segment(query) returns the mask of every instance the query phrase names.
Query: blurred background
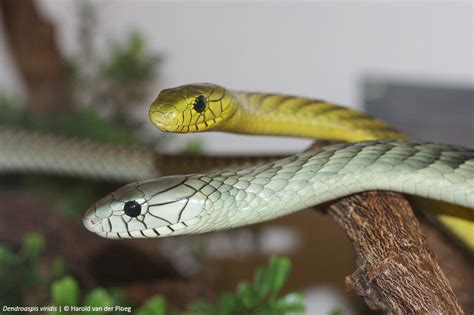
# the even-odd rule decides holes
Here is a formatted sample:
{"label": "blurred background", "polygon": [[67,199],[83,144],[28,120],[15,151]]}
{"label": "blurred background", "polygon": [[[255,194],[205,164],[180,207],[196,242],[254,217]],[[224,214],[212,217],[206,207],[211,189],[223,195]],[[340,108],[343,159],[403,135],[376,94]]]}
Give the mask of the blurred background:
{"label": "blurred background", "polygon": [[[255,1],[143,1],[1,0],[0,60],[0,128],[91,140],[121,146],[137,146],[162,153],[223,154],[285,154],[305,150],[313,140],[279,137],[265,137],[210,133],[183,135],[163,135],[153,128],[147,118],[148,107],[161,89],[194,82],[213,82],[232,89],[283,93],[323,99],[365,111],[388,122],[415,138],[474,147],[473,32],[473,3],[469,1]],[[164,296],[169,307],[181,309],[199,298],[215,303],[220,293],[233,291],[242,280],[251,280],[254,270],[272,255],[286,256],[292,261],[292,269],[282,293],[303,292],[307,314],[366,313],[363,302],[344,289],[344,277],[354,270],[353,248],[344,235],[330,218],[309,210],[253,227],[193,237],[182,237],[159,240],[112,241],[100,239],[83,228],[80,218],[84,210],[101,196],[124,184],[116,181],[87,179],[47,174],[21,174],[7,172],[0,175],[0,234],[2,265],[0,270],[1,302],[5,305],[33,305],[53,300],[59,305],[65,301],[52,288],[77,288],[76,303],[81,304],[94,293],[93,298],[140,307],[155,296]]]}

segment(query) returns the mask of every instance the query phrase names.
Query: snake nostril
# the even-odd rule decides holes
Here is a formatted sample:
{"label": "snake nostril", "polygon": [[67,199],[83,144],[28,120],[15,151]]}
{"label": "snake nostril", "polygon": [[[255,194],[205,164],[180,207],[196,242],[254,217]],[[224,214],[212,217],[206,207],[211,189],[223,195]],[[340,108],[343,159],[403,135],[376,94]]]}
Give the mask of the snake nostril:
{"label": "snake nostril", "polygon": [[97,228],[100,227],[101,220],[95,216],[96,215],[92,212],[91,212],[84,216],[83,221],[84,226],[90,231],[92,232],[96,232]]}

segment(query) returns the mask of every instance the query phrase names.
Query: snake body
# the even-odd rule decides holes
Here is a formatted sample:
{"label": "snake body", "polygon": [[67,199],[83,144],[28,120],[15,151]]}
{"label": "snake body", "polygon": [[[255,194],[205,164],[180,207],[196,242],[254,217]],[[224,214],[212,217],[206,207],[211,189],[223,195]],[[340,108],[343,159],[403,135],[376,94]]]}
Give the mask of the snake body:
{"label": "snake body", "polygon": [[453,146],[401,141],[373,141],[332,145],[298,154],[275,162],[256,167],[193,175],[165,177],[127,185],[99,201],[86,212],[84,219],[85,226],[94,233],[106,238],[126,238],[155,237],[204,232],[230,228],[268,220],[319,204],[355,193],[370,190],[388,190],[441,200],[467,207],[474,208],[474,150]]}
{"label": "snake body", "polygon": [[127,182],[174,174],[186,174],[192,172],[201,172],[212,169],[235,166],[245,166],[272,161],[284,157],[280,155],[268,156],[216,156],[198,155],[168,154],[159,153],[145,148],[113,145],[96,141],[63,137],[55,135],[8,129],[0,129],[0,173],[36,173],[54,175],[79,177],[87,179],[120,182]]}
{"label": "snake body", "polygon": [[[312,151],[313,159],[305,153],[279,163],[289,163],[289,168],[280,165],[288,175],[303,178],[302,171],[310,177],[301,180],[301,190],[291,190],[292,185],[281,187],[282,191],[267,197],[265,204],[228,202],[229,194],[222,193],[222,200],[213,195],[211,202],[229,204],[231,208],[201,213],[198,217],[205,216],[204,221],[214,222],[216,216],[223,220],[232,217],[235,210],[258,214],[257,219],[247,220],[245,216],[237,216],[242,222],[222,223],[212,229],[242,225],[278,216],[295,210],[291,196],[298,195],[306,207],[323,201],[332,193],[332,199],[365,190],[390,190],[448,201],[472,208],[473,188],[472,151],[468,149],[404,142],[365,142],[336,148],[333,155],[339,157],[338,150],[350,156],[346,159],[324,161],[323,156],[329,151]],[[385,123],[354,110],[323,101],[284,95],[230,91],[218,85],[206,84],[192,84],[162,91],[150,108],[149,115],[152,123],[162,131],[180,133],[210,131],[215,130],[251,134],[265,134],[306,137],[335,140],[354,141],[407,139],[405,135],[398,132]],[[175,179],[153,180],[144,184],[136,183],[102,200],[88,211],[84,221],[87,227],[105,237],[123,237],[138,236],[140,229],[149,231],[154,225],[147,223],[146,228],[136,228],[139,223],[119,232],[112,221],[104,213],[120,217],[127,206],[136,205],[147,207],[147,195],[159,195],[171,181],[179,184],[171,190],[183,204],[199,204],[192,198],[187,199],[181,190],[187,191],[187,183],[180,177]],[[440,214],[439,219],[458,236],[474,247],[472,235],[472,222],[456,217]],[[181,208],[167,193],[164,201],[157,197],[157,204],[166,203],[166,208],[161,207],[156,215],[163,219],[168,213],[178,214]],[[269,172],[255,173],[257,169],[241,170],[235,176],[248,173],[256,176],[243,179],[252,187],[266,181],[265,176],[269,176]],[[135,203],[124,204],[123,192],[143,185],[147,187],[144,196],[139,189],[127,198],[138,197]],[[258,199],[256,192],[244,190],[239,190],[236,200],[246,195]],[[197,227],[193,229],[179,229],[180,233],[202,232],[211,229]],[[109,231],[103,230],[90,222],[110,222]],[[326,168],[336,168],[340,166],[345,172],[350,169],[353,173],[326,172]],[[212,181],[223,176],[217,172],[204,176]],[[445,197],[445,193],[459,195],[459,197]],[[161,236],[175,234],[157,231]],[[387,152],[379,151],[381,147],[390,148]],[[299,170],[298,163],[306,166]],[[150,232],[147,237],[158,236]],[[358,151],[352,156],[347,152]],[[128,226],[126,220],[121,226]],[[308,167],[314,163],[315,169]],[[324,164],[323,171],[318,167]],[[160,216],[161,210],[166,215]],[[447,156],[452,159],[448,163]]]}
{"label": "snake body", "polygon": [[[407,137],[396,131],[384,122],[370,117],[361,112],[324,101],[285,95],[262,93],[254,93],[231,91],[217,85],[207,84],[194,84],[163,90],[155,101],[150,107],[149,116],[152,123],[162,131],[177,133],[212,131],[223,131],[248,134],[275,135],[304,137],[329,140],[360,141],[387,139],[403,139]],[[200,104],[205,106],[202,110],[196,106]]]}

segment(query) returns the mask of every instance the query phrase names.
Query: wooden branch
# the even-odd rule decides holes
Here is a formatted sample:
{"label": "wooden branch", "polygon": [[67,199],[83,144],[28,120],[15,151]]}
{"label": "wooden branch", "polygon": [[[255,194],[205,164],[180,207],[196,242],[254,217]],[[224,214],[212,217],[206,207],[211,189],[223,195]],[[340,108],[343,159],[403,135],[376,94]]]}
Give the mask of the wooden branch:
{"label": "wooden branch", "polygon": [[346,277],[346,286],[364,298],[370,308],[381,310],[389,314],[412,314],[416,313],[431,314],[464,314],[455,295],[452,291],[447,280],[436,261],[417,220],[405,198],[399,194],[386,192],[368,192],[344,198],[330,205],[327,211],[338,223],[344,230],[352,242],[356,252],[357,269],[351,276]]}
{"label": "wooden branch", "polygon": [[66,63],[58,47],[55,36],[55,29],[52,23],[41,15],[36,6],[36,0],[1,0],[0,5],[0,13],[9,47],[27,88],[28,99],[31,110],[35,112],[53,112],[64,111],[70,106],[71,96],[70,82],[66,67]]}

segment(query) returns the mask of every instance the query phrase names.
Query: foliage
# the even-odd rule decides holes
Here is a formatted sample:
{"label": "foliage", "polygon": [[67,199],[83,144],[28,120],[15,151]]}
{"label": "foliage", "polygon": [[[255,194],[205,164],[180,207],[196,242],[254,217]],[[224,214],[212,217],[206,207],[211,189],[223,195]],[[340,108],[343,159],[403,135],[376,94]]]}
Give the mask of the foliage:
{"label": "foliage", "polygon": [[0,91],[0,109],[2,113],[0,117],[0,126],[14,127],[53,133],[66,136],[81,137],[118,144],[143,143],[137,135],[140,125],[136,123],[130,111],[133,105],[145,105],[143,102],[155,88],[159,66],[162,60],[161,55],[150,51],[143,36],[139,32],[133,31],[123,38],[108,41],[104,48],[105,54],[99,57],[94,41],[97,26],[94,7],[89,1],[79,1],[79,32],[78,37],[79,49],[78,54],[69,60],[69,65],[74,97],[72,111],[62,113],[58,112],[53,115],[46,115],[34,114],[27,110],[28,106],[19,100]]}
{"label": "foliage", "polygon": [[[46,291],[49,298],[35,302],[44,304],[48,299],[50,306],[63,307],[61,311],[50,311],[49,315],[78,313],[70,309],[70,313],[64,309],[64,305],[70,308],[73,306],[85,307],[81,313],[98,315],[107,314],[121,314],[125,312],[115,307],[132,307],[128,300],[120,291],[97,287],[88,292],[82,292],[76,279],[69,275],[64,276],[65,268],[61,258],[55,259],[49,269],[53,271],[50,275],[44,275],[39,272],[40,259],[45,243],[44,238],[37,234],[30,234],[25,236],[21,247],[16,253],[5,246],[0,245],[0,303],[4,305],[23,305],[25,297],[33,290]],[[142,315],[264,315],[300,314],[304,311],[303,298],[300,293],[290,293],[280,297],[280,292],[287,279],[291,267],[288,258],[271,257],[267,267],[260,267],[256,270],[253,283],[245,281],[241,282],[234,293],[226,293],[221,295],[216,305],[203,301],[198,301],[191,303],[188,309],[182,312],[170,308],[163,297],[157,296],[150,299],[140,307],[132,308],[133,314]]]}
{"label": "foliage", "polygon": [[200,154],[203,150],[203,142],[200,140],[192,140],[194,141],[189,141],[185,146],[182,151],[183,154]]}
{"label": "foliage", "polygon": [[101,47],[105,53],[101,55],[97,53],[95,36],[97,25],[97,20],[94,8],[90,1],[82,1],[78,3],[79,15],[79,31],[78,35],[79,53],[71,61],[71,65],[75,100],[79,105],[88,107],[99,108],[104,112],[114,121],[119,123],[127,130],[133,132],[139,128],[143,119],[136,121],[134,111],[137,106],[142,106],[149,95],[155,92],[158,75],[158,71],[163,59],[161,55],[150,50],[143,36],[138,31],[131,31],[122,38],[105,41],[105,47]]}
{"label": "foliage", "polygon": [[2,113],[0,116],[0,126],[15,127],[21,126],[26,118],[26,115],[24,109],[25,105],[18,99],[9,95],[2,91],[0,91],[0,112]]}
{"label": "foliage", "polygon": [[170,310],[167,306],[166,301],[163,297],[159,296],[156,297],[152,298],[148,301],[139,309],[135,312],[138,315],[165,315],[178,314],[175,310]]}
{"label": "foliage", "polygon": [[83,108],[65,113],[58,113],[53,116],[49,115],[34,115],[24,110],[24,106],[18,106],[19,101],[0,92],[0,111],[3,113],[0,116],[0,126],[12,128],[60,135],[65,137],[90,139],[96,141],[122,145],[130,145],[137,141],[132,137],[130,133],[123,129],[114,122],[107,119],[91,108]]}
{"label": "foliage", "polygon": [[[44,238],[37,234],[27,234],[24,238],[20,249],[16,253],[5,246],[0,244],[0,284],[0,304],[7,305],[22,305],[23,300],[27,293],[41,286],[44,286],[51,279],[39,273],[39,257],[45,245]],[[61,274],[64,269],[61,258],[56,258],[53,262],[53,273],[49,276],[52,278]]]}
{"label": "foliage", "polygon": [[304,312],[303,296],[299,293],[289,293],[279,298],[279,294],[283,286],[287,279],[291,266],[290,262],[287,258],[271,257],[268,267],[260,267],[256,270],[253,283],[252,284],[246,281],[240,283],[235,293],[231,294],[224,294],[220,296],[218,305],[213,305],[206,302],[198,302],[191,305],[187,315],[253,315],[281,315],[290,313],[295,314]]}
{"label": "foliage", "polygon": [[[120,305],[125,307],[129,307],[124,300],[121,295],[116,294],[103,288],[95,288],[82,298],[82,303],[81,300],[81,294],[79,286],[76,280],[70,276],[66,276],[51,285],[50,291],[51,301],[49,305],[59,307],[56,311],[52,311],[48,313],[49,315],[64,314],[77,314],[78,312],[71,307],[79,307],[84,306],[80,313],[89,314],[95,314],[99,315],[106,314],[115,314],[114,310],[116,305]],[[116,312],[120,314],[124,312]]]}
{"label": "foliage", "polygon": [[[187,311],[181,312],[169,308],[164,298],[159,296],[152,298],[139,308],[132,312],[138,315],[257,315],[269,315],[300,314],[304,312],[303,296],[299,293],[290,293],[280,297],[279,294],[287,278],[290,268],[290,263],[287,258],[271,257],[268,267],[259,267],[255,273],[254,282],[251,284],[245,281],[240,283],[235,293],[227,293],[220,296],[218,305],[214,305],[208,302],[200,301],[192,303]],[[105,289],[101,288],[95,288],[80,301],[80,292],[78,284],[73,278],[68,276],[54,283],[51,288],[52,305],[59,306],[85,306],[98,307],[103,310],[106,306],[126,305],[123,299],[118,299]],[[97,307],[94,314],[115,314],[115,312],[99,311]]]}
{"label": "foliage", "polygon": [[104,78],[115,81],[122,81],[127,83],[132,82],[140,82],[154,80],[155,78],[155,69],[161,60],[160,56],[148,52],[144,41],[142,37],[138,32],[135,31],[130,33],[128,37],[124,43],[117,41],[112,42],[109,57],[101,64],[100,73]]}
{"label": "foliage", "polygon": [[[70,137],[85,138],[115,144],[130,144],[137,143],[148,144],[137,136],[139,125],[135,123],[128,110],[129,105],[142,101],[147,92],[143,88],[143,81],[152,83],[159,57],[148,53],[143,39],[138,33],[132,33],[124,43],[115,42],[116,49],[107,49],[110,55],[102,61],[102,69],[88,75],[81,73],[82,66],[78,63],[73,66],[76,79],[96,83],[94,90],[81,89],[79,82],[76,88],[83,98],[74,106],[72,111],[55,113],[55,115],[48,115],[34,114],[26,110],[27,106],[17,99],[0,91],[0,126],[11,127],[50,133]],[[129,90],[134,92],[126,95],[122,93]],[[83,99],[94,100],[88,103]]]}
{"label": "foliage", "polygon": [[113,109],[112,113],[114,120],[122,122],[131,127],[136,127],[132,118],[133,115],[130,110],[139,105],[142,105],[146,98],[155,88],[156,76],[156,68],[160,64],[162,59],[160,55],[148,52],[143,38],[137,31],[133,31],[122,41],[111,41],[107,57],[99,62],[97,74],[100,88],[97,91],[97,99],[102,106],[107,106]]}

